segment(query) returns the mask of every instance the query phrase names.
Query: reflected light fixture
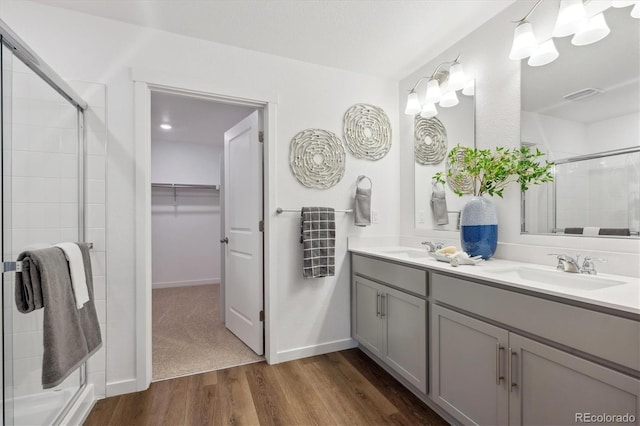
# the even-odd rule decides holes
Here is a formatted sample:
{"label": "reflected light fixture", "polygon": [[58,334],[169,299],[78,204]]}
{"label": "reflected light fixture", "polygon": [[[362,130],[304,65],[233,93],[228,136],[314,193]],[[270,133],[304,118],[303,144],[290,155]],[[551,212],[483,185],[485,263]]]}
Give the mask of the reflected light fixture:
{"label": "reflected light fixture", "polygon": [[[436,68],[430,77],[421,77],[410,90],[407,99],[405,114],[410,115],[415,115],[419,113],[422,118],[430,118],[435,116],[439,113],[435,104],[438,103],[442,107],[451,107],[457,105],[459,101],[455,92],[462,89],[462,93],[469,96],[473,96],[474,92],[474,81],[472,77],[464,73],[459,54],[453,61],[440,63]],[[424,103],[420,102],[419,96],[416,91],[418,87],[423,81],[427,81],[424,99]]]}
{"label": "reflected light fixture", "polygon": [[571,35],[577,32],[581,27],[586,16],[586,12],[582,0],[560,0],[560,7],[553,33],[553,37],[562,37]]}
{"label": "reflected light fixture", "polygon": [[587,19],[583,24],[581,28],[573,37],[571,42],[573,45],[580,46],[591,44],[596,42],[604,38],[611,32],[605,20],[603,13],[601,12]]}
{"label": "reflected light fixture", "polygon": [[171,130],[172,128],[172,126],[168,123],[162,123],[161,125],[160,123],[160,128],[164,130]]}
{"label": "reflected light fixture", "polygon": [[571,41],[572,45],[581,46],[594,43],[606,37],[611,31],[605,19],[603,12],[612,6],[620,8],[634,5],[630,15],[635,18],[640,18],[640,0],[623,1],[609,0],[589,0],[584,5],[582,0],[560,0],[559,11],[551,38],[538,45],[531,25],[527,20],[542,1],[538,0],[523,18],[512,22],[518,24],[515,30],[512,48],[509,57],[515,61],[529,57],[528,64],[532,66],[541,66],[552,62],[560,56],[552,38],[563,37],[574,34]]}

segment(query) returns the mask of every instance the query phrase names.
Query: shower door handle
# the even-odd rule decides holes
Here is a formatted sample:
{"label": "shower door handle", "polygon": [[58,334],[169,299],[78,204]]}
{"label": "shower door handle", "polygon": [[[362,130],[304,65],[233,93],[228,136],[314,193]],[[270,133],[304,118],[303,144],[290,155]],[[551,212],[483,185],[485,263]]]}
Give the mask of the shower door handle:
{"label": "shower door handle", "polygon": [[229,242],[228,238],[226,236],[225,238],[220,240],[220,243],[223,243],[228,244]]}

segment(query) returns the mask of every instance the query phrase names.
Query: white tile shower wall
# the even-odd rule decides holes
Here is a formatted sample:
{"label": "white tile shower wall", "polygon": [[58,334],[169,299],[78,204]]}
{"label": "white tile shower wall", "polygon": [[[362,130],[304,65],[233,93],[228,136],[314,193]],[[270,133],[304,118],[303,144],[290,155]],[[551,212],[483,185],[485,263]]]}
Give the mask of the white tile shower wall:
{"label": "white tile shower wall", "polygon": [[[9,256],[14,259],[23,250],[47,245],[65,240],[78,240],[77,220],[73,226],[62,218],[62,211],[68,211],[69,207],[77,209],[77,148],[61,150],[59,134],[72,135],[77,144],[77,113],[75,108],[19,61],[14,58],[11,86],[12,90],[10,126],[16,128],[10,139],[10,152],[5,151],[5,158],[10,160],[10,168],[6,175],[6,182],[11,182],[9,195],[12,203],[6,206],[12,212],[6,222],[11,228]],[[13,316],[12,328],[13,398],[44,392],[41,385],[42,363],[42,346],[43,334],[42,311],[26,314],[18,313],[12,302]],[[73,388],[79,385],[79,372],[77,371],[56,388]],[[32,135],[40,138],[45,135],[49,137],[49,145],[31,142]],[[74,191],[68,190],[72,183]]]}

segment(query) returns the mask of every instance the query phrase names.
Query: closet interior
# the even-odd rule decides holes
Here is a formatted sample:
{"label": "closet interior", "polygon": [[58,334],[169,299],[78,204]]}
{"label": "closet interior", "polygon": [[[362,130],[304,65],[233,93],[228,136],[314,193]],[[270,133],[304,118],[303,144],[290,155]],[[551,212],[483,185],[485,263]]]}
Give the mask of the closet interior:
{"label": "closet interior", "polygon": [[224,292],[224,249],[223,238],[224,214],[223,179],[224,157],[224,133],[257,109],[250,107],[223,103],[200,98],[154,91],[151,96],[152,272],[153,381],[159,380],[263,360],[225,327],[223,306]]}

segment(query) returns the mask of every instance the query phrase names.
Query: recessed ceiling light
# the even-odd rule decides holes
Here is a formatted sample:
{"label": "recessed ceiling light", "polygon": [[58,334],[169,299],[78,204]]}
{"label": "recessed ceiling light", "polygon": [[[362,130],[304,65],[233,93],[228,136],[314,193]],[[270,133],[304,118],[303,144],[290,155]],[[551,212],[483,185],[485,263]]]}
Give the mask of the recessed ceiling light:
{"label": "recessed ceiling light", "polygon": [[166,123],[162,123],[160,126],[160,128],[164,130],[168,130],[172,129],[172,126],[170,124]]}

